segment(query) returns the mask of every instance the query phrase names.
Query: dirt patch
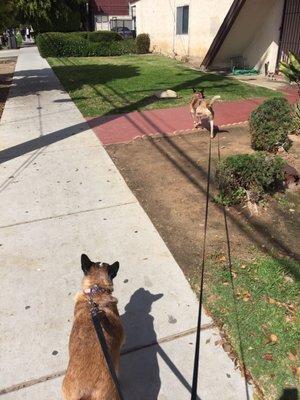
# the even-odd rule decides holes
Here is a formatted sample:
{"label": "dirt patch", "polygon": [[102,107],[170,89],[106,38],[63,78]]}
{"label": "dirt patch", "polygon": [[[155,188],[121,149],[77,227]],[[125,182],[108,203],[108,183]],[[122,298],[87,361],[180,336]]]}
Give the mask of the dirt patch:
{"label": "dirt patch", "polygon": [[[208,133],[192,133],[169,137],[148,137],[125,144],[112,145],[105,147],[128,184],[149,216],[184,272],[189,278],[199,265],[201,259],[207,171]],[[242,253],[244,258],[254,245],[266,252],[280,258],[285,255],[300,258],[297,237],[300,198],[298,190],[284,195],[280,202],[271,199],[261,211],[259,216],[251,216],[247,208],[236,209],[232,208],[228,211],[229,230],[233,256],[238,258]],[[218,139],[222,157],[230,154],[251,152],[248,127],[235,127],[226,132],[221,132],[212,144],[212,176],[214,177],[215,168],[218,157]],[[226,252],[225,226],[222,208],[211,201],[209,205],[208,243],[208,254],[213,255]],[[300,154],[300,144],[298,141],[292,150],[296,158]],[[211,200],[217,192],[213,180]]]}
{"label": "dirt patch", "polygon": [[2,59],[0,59],[0,119],[1,117],[9,91],[13,76],[17,59],[15,56],[14,58]]}

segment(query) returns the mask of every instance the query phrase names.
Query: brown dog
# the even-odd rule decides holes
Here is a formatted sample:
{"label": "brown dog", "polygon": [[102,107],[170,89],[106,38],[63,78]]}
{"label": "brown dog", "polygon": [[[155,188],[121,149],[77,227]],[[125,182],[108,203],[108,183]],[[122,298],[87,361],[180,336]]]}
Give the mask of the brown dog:
{"label": "brown dog", "polygon": [[210,101],[206,101],[203,90],[197,91],[194,87],[193,89],[194,93],[190,102],[190,111],[192,115],[194,123],[195,129],[202,125],[202,120],[205,119],[209,120],[210,128],[211,138],[214,138],[214,111],[212,107],[213,103],[218,99],[220,99],[220,96],[214,96]]}
{"label": "brown dog", "polygon": [[64,400],[118,400],[118,395],[113,381],[111,377],[91,318],[90,309],[90,303],[91,301],[98,305],[101,315],[102,326],[106,340],[116,371],[118,372],[120,356],[120,350],[124,340],[124,332],[117,308],[117,299],[112,296],[113,288],[112,280],[116,277],[119,267],[118,261],[111,265],[104,263],[93,263],[84,253],[81,257],[82,269],[84,273],[83,284],[82,282],[83,292],[78,294],[76,298],[74,317],[74,321],[69,342],[69,365],[63,382],[62,391]]}

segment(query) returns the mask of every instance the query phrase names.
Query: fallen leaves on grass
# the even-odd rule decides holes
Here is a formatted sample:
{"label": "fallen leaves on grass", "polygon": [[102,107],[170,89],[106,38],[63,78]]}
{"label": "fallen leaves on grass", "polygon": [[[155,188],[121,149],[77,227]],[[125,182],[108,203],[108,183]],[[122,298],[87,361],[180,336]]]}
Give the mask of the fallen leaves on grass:
{"label": "fallen leaves on grass", "polygon": [[287,315],[285,316],[285,320],[287,323],[291,323],[295,322],[295,317],[291,315]]}
{"label": "fallen leaves on grass", "polygon": [[292,352],[289,352],[288,355],[289,360],[293,362],[295,362],[297,358],[296,357]]}
{"label": "fallen leaves on grass", "polygon": [[244,291],[242,292],[237,292],[237,296],[238,298],[243,300],[245,302],[249,302],[247,301],[251,300],[251,295],[249,291]]}
{"label": "fallen leaves on grass", "polygon": [[277,335],[273,334],[272,334],[270,335],[269,335],[268,339],[267,344],[271,344],[270,343],[274,344],[278,342],[278,338]]}
{"label": "fallen leaves on grass", "polygon": [[296,367],[294,365],[292,368],[293,373],[296,377],[298,380],[299,382],[300,380],[300,367]]}
{"label": "fallen leaves on grass", "polygon": [[251,298],[251,294],[248,292],[244,292],[242,298],[243,301],[248,302]]}
{"label": "fallen leaves on grass", "polygon": [[219,257],[218,261],[221,262],[226,262],[227,259],[226,256],[222,256],[220,257]]}
{"label": "fallen leaves on grass", "polygon": [[285,282],[289,283],[293,283],[294,281],[292,277],[288,276],[284,276],[284,278]]}
{"label": "fallen leaves on grass", "polygon": [[288,311],[292,313],[295,313],[296,309],[296,306],[294,304],[290,303],[284,303],[276,300],[270,297],[266,297],[266,302],[270,304],[277,305],[279,307],[283,307]]}
{"label": "fallen leaves on grass", "polygon": [[268,353],[266,353],[263,355],[263,359],[267,361],[273,361],[273,358],[272,354]]}
{"label": "fallen leaves on grass", "polygon": [[275,299],[268,297],[267,297],[266,301],[270,304],[277,304],[278,303]]}

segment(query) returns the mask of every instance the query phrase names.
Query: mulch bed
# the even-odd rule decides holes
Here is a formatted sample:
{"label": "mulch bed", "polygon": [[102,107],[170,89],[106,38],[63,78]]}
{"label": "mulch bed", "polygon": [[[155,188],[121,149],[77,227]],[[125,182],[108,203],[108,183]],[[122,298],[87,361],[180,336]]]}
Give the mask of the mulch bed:
{"label": "mulch bed", "polygon": [[12,81],[13,75],[15,68],[17,58],[13,57],[15,58],[1,59],[0,60],[0,118],[1,118],[5,104],[9,91],[10,86]]}

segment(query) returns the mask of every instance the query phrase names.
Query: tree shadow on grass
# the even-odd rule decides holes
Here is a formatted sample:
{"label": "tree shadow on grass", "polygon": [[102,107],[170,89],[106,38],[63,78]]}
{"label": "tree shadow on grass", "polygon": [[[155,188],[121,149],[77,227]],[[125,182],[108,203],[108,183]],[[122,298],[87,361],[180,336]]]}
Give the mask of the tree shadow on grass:
{"label": "tree shadow on grass", "polygon": [[[64,65],[55,67],[54,70],[59,79],[64,83],[64,89],[61,85],[61,89],[74,90],[82,89],[86,85],[106,84],[110,81],[132,78],[140,74],[139,68],[132,65],[116,65],[112,64],[92,65],[94,64],[81,66],[75,64],[75,66],[71,65]],[[14,78],[10,93],[10,98],[13,98],[22,96],[33,95],[39,92],[45,92],[55,90],[58,88],[58,81],[53,79],[53,71],[49,68],[45,68],[41,69],[38,69],[15,71]]]}

